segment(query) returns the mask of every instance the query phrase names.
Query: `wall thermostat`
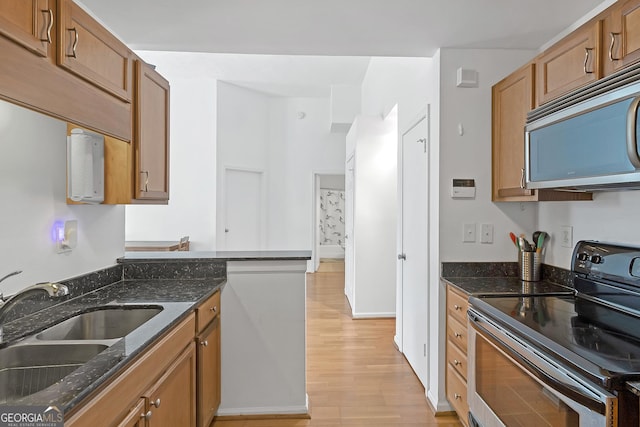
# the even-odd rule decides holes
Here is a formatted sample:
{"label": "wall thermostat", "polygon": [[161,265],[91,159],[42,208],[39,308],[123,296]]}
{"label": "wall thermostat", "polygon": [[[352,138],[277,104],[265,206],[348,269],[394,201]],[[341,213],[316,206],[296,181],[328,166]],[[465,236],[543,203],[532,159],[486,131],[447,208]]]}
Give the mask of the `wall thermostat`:
{"label": "wall thermostat", "polygon": [[451,198],[475,198],[476,190],[475,183],[475,179],[452,179]]}

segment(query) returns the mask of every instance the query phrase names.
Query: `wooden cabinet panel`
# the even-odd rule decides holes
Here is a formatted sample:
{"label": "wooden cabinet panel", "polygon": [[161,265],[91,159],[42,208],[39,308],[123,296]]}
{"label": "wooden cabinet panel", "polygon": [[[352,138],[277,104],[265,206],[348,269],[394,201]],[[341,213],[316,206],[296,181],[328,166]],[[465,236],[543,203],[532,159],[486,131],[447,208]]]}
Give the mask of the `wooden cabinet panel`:
{"label": "wooden cabinet panel", "polygon": [[142,201],[167,202],[169,197],[169,83],[150,66],[139,60],[136,63],[136,110],[134,124],[134,141],[136,161],[135,180],[135,198]]}
{"label": "wooden cabinet panel", "polygon": [[0,34],[15,42],[39,56],[48,58],[53,40],[54,10],[54,0],[2,0],[0,3]]}
{"label": "wooden cabinet panel", "polygon": [[163,375],[145,396],[148,404],[147,409],[152,412],[147,422],[149,427],[194,426],[196,421],[196,361],[195,346],[192,342],[173,363],[168,367]]}
{"label": "wooden cabinet panel", "polygon": [[204,302],[198,307],[196,311],[197,323],[197,328],[198,332],[203,331],[215,317],[219,315],[220,309],[220,290],[212,295]]}
{"label": "wooden cabinet panel", "polygon": [[447,310],[448,314],[454,316],[460,323],[466,323],[468,306],[468,297],[463,294],[452,287],[453,286],[447,286]]}
{"label": "wooden cabinet panel", "polygon": [[515,202],[530,201],[591,200],[591,193],[578,193],[547,190],[530,190],[524,188],[525,135],[524,130],[526,122],[527,113],[534,108],[534,91],[535,85],[534,78],[536,66],[532,63],[524,66],[493,86],[492,91],[492,201],[511,201]]}
{"label": "wooden cabinet panel", "polygon": [[463,379],[467,380],[467,371],[468,367],[467,360],[467,355],[460,349],[450,341],[447,341],[447,346],[446,350],[447,354],[447,363],[453,367]]}
{"label": "wooden cabinet panel", "polygon": [[126,416],[121,422],[116,425],[119,427],[146,427],[147,425],[146,421],[147,417],[146,404],[146,399],[140,398],[137,403],[129,412]]}
{"label": "wooden cabinet panel", "polygon": [[197,377],[197,423],[198,427],[208,427],[211,423],[219,406],[221,398],[221,381],[220,332],[220,319],[218,315],[209,326],[197,339],[197,364],[198,368]]}
{"label": "wooden cabinet panel", "polygon": [[600,46],[601,22],[600,20],[584,25],[541,54],[536,61],[536,70],[537,106],[545,103],[584,85],[597,80],[602,77],[600,56],[601,52]]}
{"label": "wooden cabinet panel", "polygon": [[132,96],[132,53],[127,46],[110,33],[81,8],[70,0],[58,0],[59,27],[58,32],[58,65],[124,101],[131,102]]}
{"label": "wooden cabinet panel", "polygon": [[606,55],[603,55],[604,71],[605,75],[610,74],[640,60],[640,0],[628,0],[626,1],[620,1],[613,6],[611,12],[605,21],[603,35],[603,42],[606,47]]}
{"label": "wooden cabinet panel", "polygon": [[466,383],[458,374],[451,365],[447,365],[446,388],[446,392],[447,398],[457,413],[461,421],[465,426],[468,425],[468,415],[469,409]]}

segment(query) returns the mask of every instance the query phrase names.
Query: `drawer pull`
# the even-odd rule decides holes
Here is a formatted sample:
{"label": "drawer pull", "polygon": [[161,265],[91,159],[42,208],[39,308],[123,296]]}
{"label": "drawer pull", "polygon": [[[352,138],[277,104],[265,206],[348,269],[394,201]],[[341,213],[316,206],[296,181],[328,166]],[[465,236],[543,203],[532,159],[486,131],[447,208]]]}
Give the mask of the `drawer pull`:
{"label": "drawer pull", "polygon": [[210,311],[214,313],[218,312],[217,311],[217,306],[214,306],[210,308]]}
{"label": "drawer pull", "polygon": [[200,344],[205,347],[209,346],[208,345],[208,340],[204,340],[206,341],[201,341]]}
{"label": "drawer pull", "polygon": [[588,70],[587,67],[591,54],[591,52],[595,49],[591,48],[585,48],[585,57],[583,67],[584,74],[592,74],[595,72],[592,70]]}
{"label": "drawer pull", "polygon": [[459,361],[460,360],[454,359],[454,364],[455,366],[459,366],[463,363]]}
{"label": "drawer pull", "polygon": [[454,308],[456,311],[462,310],[461,309],[462,307],[456,304],[455,303]]}
{"label": "drawer pull", "polygon": [[621,59],[622,58],[614,57],[613,52],[615,44],[616,38],[618,36],[620,36],[620,33],[612,32],[611,31],[610,36],[611,41],[609,51],[609,57],[611,61],[617,61]]}
{"label": "drawer pull", "polygon": [[462,334],[458,332],[455,332],[454,334],[456,338],[461,338],[462,336]]}
{"label": "drawer pull", "polygon": [[148,412],[141,414],[141,418],[144,418],[146,420],[150,420],[152,416],[152,411],[149,410]]}
{"label": "drawer pull", "polygon": [[461,399],[462,397],[460,394],[456,393],[454,393],[454,398],[457,400]]}
{"label": "drawer pull", "polygon": [[76,58],[77,58],[77,48],[79,40],[79,35],[77,29],[74,27],[67,30],[74,33],[74,41],[72,47],[72,54],[67,54],[67,57]]}
{"label": "drawer pull", "polygon": [[152,402],[150,404],[155,407],[158,408],[160,407],[161,402],[160,398],[158,398],[154,401],[150,401]]}
{"label": "drawer pull", "polygon": [[43,13],[47,13],[49,16],[49,22],[47,26],[47,28],[46,35],[47,35],[46,39],[40,39],[40,41],[49,43],[50,45],[52,42],[51,36],[51,32],[53,25],[54,21],[54,17],[52,9],[48,9],[46,10],[42,10]]}

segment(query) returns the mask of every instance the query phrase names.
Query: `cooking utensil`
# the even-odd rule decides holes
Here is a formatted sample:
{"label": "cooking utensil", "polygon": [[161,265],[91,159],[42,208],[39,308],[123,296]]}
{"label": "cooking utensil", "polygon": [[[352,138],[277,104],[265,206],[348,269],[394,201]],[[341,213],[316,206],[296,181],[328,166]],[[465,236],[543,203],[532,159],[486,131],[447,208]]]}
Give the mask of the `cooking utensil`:
{"label": "cooking utensil", "polygon": [[542,251],[545,239],[547,235],[547,233],[545,232],[540,232],[540,234],[538,237],[536,245],[536,252],[540,253]]}
{"label": "cooking utensil", "polygon": [[510,238],[515,246],[519,248],[519,247],[518,243],[516,239],[516,235],[512,232],[509,233]]}
{"label": "cooking utensil", "polygon": [[541,231],[535,231],[532,236],[532,243],[537,246],[538,239],[540,235]]}

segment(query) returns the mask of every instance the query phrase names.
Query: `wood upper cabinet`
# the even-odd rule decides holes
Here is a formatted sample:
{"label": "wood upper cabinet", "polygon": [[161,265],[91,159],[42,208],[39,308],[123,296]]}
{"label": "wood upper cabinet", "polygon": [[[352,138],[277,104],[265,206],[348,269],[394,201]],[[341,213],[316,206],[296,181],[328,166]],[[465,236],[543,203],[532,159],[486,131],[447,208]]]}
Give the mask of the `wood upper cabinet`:
{"label": "wood upper cabinet", "polygon": [[53,29],[55,21],[54,13],[55,5],[54,0],[2,0],[0,3],[0,34],[15,42],[39,56],[47,58],[50,54],[54,34]]}
{"label": "wood upper cabinet", "polygon": [[149,201],[153,203],[167,202],[169,197],[169,83],[149,65],[140,60],[136,60],[136,93],[134,127],[135,170],[134,174],[135,188],[135,199],[142,202]]}
{"label": "wood upper cabinet", "polygon": [[524,175],[525,161],[525,128],[527,113],[534,108],[534,90],[536,85],[534,79],[536,66],[530,62],[493,86],[492,91],[492,201],[502,202],[588,200],[592,199],[592,193],[564,192],[545,189],[539,190],[525,189]]}
{"label": "wood upper cabinet", "polygon": [[516,200],[521,201],[536,200],[533,191],[524,189],[524,129],[527,114],[534,106],[534,64],[527,64],[492,87],[492,201]]}
{"label": "wood upper cabinet", "polygon": [[601,20],[596,20],[581,27],[541,54],[536,61],[536,73],[537,105],[540,105],[587,84],[595,81],[602,77],[600,56],[601,52]]}
{"label": "wood upper cabinet", "polygon": [[130,49],[97,22],[86,12],[71,0],[58,0],[58,46],[57,61],[59,66],[124,101],[131,102],[132,98],[132,61],[133,55]]}
{"label": "wood upper cabinet", "polygon": [[609,15],[604,21],[603,36],[603,44],[606,48],[603,56],[604,74],[608,75],[640,60],[640,0],[628,0],[626,1],[619,1],[613,6]]}

